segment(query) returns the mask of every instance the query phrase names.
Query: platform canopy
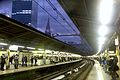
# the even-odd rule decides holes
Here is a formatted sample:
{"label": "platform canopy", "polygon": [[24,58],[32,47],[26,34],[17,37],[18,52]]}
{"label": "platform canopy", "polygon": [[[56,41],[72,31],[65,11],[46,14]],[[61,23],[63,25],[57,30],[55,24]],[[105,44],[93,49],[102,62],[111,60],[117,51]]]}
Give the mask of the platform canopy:
{"label": "platform canopy", "polygon": [[14,45],[19,45],[29,47],[33,47],[38,49],[39,48],[44,48],[49,50],[53,50],[67,52],[74,53],[82,55],[85,55],[85,53],[80,51],[80,50],[65,43],[47,35],[31,27],[21,23],[15,20],[5,16],[1,14],[0,15],[0,42],[2,42]]}
{"label": "platform canopy", "polygon": [[[100,11],[101,9],[101,11],[105,9],[106,9],[102,14],[106,16],[101,16],[105,19],[110,18],[110,17],[107,17],[107,15],[108,15],[111,14],[109,11],[109,9],[113,8],[112,13],[111,17],[112,16],[110,22],[105,26],[108,26],[109,31],[106,37],[106,40],[104,45],[106,46],[114,32],[116,31],[116,23],[119,17],[120,7],[120,1],[118,0],[114,0],[113,5],[112,7],[108,7],[109,5],[107,4],[112,4],[109,2],[113,0],[109,0],[58,0],[58,1],[63,8],[74,23],[76,25],[83,36],[91,46],[94,50],[93,54],[94,52],[95,54],[98,50],[98,42],[99,34],[98,34],[100,26],[104,25],[100,22],[99,18],[100,16]],[[104,1],[108,2],[103,5],[105,6],[101,6],[102,8],[100,9],[100,5],[101,3],[102,5],[102,1]],[[100,32],[102,33],[106,30],[103,28],[104,29]],[[102,21],[104,22],[103,19]]]}

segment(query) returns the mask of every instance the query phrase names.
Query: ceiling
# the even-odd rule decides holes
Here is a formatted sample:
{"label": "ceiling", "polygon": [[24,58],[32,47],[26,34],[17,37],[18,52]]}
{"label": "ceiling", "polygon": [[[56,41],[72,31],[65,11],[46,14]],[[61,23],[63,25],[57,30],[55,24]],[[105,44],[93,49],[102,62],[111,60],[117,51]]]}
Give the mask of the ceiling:
{"label": "ceiling", "polygon": [[69,52],[78,54],[85,55],[84,53],[74,47],[71,46],[65,43],[63,43],[63,42],[49,36],[31,27],[21,23],[13,19],[7,17],[1,14],[0,15],[0,42],[3,42],[14,45],[19,45],[29,47],[42,48],[43,50],[43,48],[51,50],[55,50],[60,51]]}
{"label": "ceiling", "polygon": [[[98,29],[100,25],[101,27],[101,25],[98,19],[99,15],[99,5],[101,0],[58,0],[58,1],[63,8],[74,23],[78,28],[82,35],[86,40],[88,43],[93,49],[94,50],[93,53],[96,53],[98,50]],[[114,6],[114,10],[113,15],[111,21],[108,25],[110,30],[108,35],[107,36],[107,37],[106,44],[107,42],[111,37],[112,35],[116,30],[116,23],[119,15],[120,9],[120,3],[119,5],[120,1],[118,0],[113,0],[115,1]]]}

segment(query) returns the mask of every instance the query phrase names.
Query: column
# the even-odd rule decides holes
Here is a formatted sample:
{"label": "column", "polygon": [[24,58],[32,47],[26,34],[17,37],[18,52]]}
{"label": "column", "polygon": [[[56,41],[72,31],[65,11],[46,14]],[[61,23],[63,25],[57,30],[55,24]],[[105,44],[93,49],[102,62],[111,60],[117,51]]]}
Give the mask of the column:
{"label": "column", "polygon": [[44,44],[43,47],[43,64],[46,64],[46,48]]}
{"label": "column", "polygon": [[120,60],[119,47],[119,38],[117,34],[117,38],[115,40],[116,50],[116,54],[118,58],[118,63],[120,66]]}
{"label": "column", "polygon": [[9,69],[10,67],[9,59],[10,57],[10,50],[8,49],[6,50],[7,54],[6,63],[6,69]]}

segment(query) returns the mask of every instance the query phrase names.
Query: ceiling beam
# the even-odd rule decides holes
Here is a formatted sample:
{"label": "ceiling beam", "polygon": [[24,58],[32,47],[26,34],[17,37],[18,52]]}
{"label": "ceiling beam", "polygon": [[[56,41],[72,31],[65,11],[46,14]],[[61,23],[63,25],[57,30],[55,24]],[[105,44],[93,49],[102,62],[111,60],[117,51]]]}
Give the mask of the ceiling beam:
{"label": "ceiling beam", "polygon": [[88,9],[86,4],[86,0],[83,0],[83,2],[87,15],[88,17],[89,14]]}
{"label": "ceiling beam", "polygon": [[30,33],[31,32],[25,31],[23,32],[19,32],[21,33],[14,35],[16,36],[11,39],[17,39],[15,38],[21,37]]}
{"label": "ceiling beam", "polygon": [[94,20],[91,18],[80,16],[72,15],[71,18],[84,21],[87,22],[99,25],[101,24],[96,20]]}

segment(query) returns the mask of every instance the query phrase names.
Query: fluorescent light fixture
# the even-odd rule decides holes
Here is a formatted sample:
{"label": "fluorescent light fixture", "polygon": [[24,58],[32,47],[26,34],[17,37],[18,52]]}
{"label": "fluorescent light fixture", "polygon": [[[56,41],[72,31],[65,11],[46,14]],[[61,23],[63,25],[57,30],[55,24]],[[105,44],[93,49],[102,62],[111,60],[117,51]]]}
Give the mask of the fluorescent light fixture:
{"label": "fluorescent light fixture", "polygon": [[34,49],[36,48],[30,47],[25,47],[28,49]]}
{"label": "fluorescent light fixture", "polygon": [[98,40],[98,46],[99,44],[98,49],[99,47],[98,53],[102,48],[102,47],[105,42],[106,38],[104,37],[99,37]]}
{"label": "fluorescent light fixture", "polygon": [[104,37],[99,37],[98,39],[98,43],[99,47],[97,48],[99,48],[98,52],[100,52],[104,43],[105,43],[106,38]]}
{"label": "fluorescent light fixture", "polygon": [[24,48],[25,48],[25,46],[19,46],[17,47]]}
{"label": "fluorescent light fixture", "polygon": [[104,42],[105,42],[106,38],[104,37],[99,37],[98,40],[99,43]]}
{"label": "fluorescent light fixture", "polygon": [[102,45],[104,44],[104,42],[100,42],[97,44]]}
{"label": "fluorescent light fixture", "polygon": [[98,49],[98,53],[101,51],[102,47],[102,45],[99,45]]}
{"label": "fluorescent light fixture", "polygon": [[9,45],[6,43],[0,43],[0,45]]}
{"label": "fluorescent light fixture", "polygon": [[100,36],[104,36],[108,34],[109,31],[107,26],[103,25],[99,27],[98,33]]}
{"label": "fluorescent light fixture", "polygon": [[30,51],[33,53],[43,53],[43,51]]}
{"label": "fluorescent light fixture", "polygon": [[52,53],[52,51],[51,50],[47,50],[44,52],[48,53]]}
{"label": "fluorescent light fixture", "polygon": [[21,48],[25,48],[25,46],[15,45],[16,46]]}
{"label": "fluorescent light fixture", "polygon": [[116,46],[120,44],[119,43],[118,39],[115,39],[115,44]]}
{"label": "fluorescent light fixture", "polygon": [[6,14],[7,17],[10,17],[10,15]]}
{"label": "fluorescent light fixture", "polygon": [[100,6],[99,19],[102,24],[108,24],[110,21],[112,16],[113,8],[113,0],[101,0]]}
{"label": "fluorescent light fixture", "polygon": [[17,51],[18,50],[18,46],[14,45],[10,45],[9,48],[9,50],[12,50]]}
{"label": "fluorescent light fixture", "polygon": [[39,51],[42,51],[44,49],[38,48]]}

